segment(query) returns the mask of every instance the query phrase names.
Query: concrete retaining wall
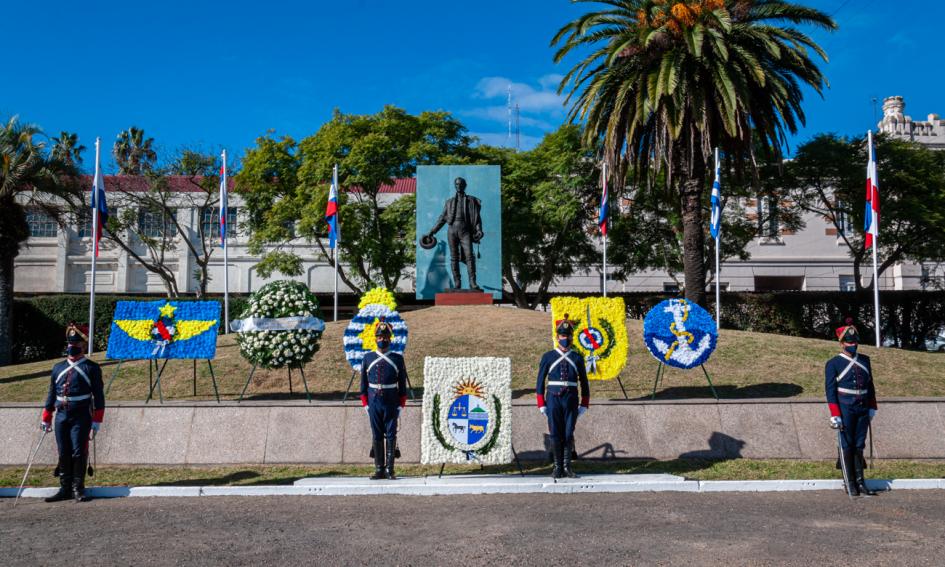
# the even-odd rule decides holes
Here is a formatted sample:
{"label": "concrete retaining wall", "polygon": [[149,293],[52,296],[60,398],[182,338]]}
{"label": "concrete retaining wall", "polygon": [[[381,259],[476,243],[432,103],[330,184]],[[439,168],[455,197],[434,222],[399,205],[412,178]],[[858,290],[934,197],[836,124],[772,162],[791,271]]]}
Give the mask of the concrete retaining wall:
{"label": "concrete retaining wall", "polygon": [[[100,464],[155,464],[367,463],[370,443],[368,420],[359,405],[328,402],[169,403],[164,405],[129,402],[108,405],[105,423],[98,438],[97,457]],[[819,400],[763,400],[726,401],[596,402],[577,425],[577,447],[582,456],[593,458],[639,458],[668,459],[682,457],[733,458],[829,459],[835,456],[835,433],[828,428],[826,404]],[[877,458],[945,459],[945,399],[882,400],[873,426]],[[22,465],[29,450],[39,439],[40,409],[29,404],[0,404],[0,465]],[[548,424],[531,402],[522,401],[513,403],[513,443],[522,459],[541,459],[544,454]],[[404,462],[418,462],[420,451],[420,405],[409,404],[401,421],[400,445]],[[50,434],[37,458],[37,463],[55,463],[55,443]]]}

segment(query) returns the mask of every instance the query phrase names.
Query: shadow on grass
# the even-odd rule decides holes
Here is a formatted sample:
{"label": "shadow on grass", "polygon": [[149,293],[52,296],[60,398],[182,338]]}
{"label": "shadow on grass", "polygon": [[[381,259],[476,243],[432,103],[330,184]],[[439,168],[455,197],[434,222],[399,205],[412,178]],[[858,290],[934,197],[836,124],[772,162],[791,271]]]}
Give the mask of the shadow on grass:
{"label": "shadow on grass", "polygon": [[[207,478],[192,478],[179,480],[158,482],[154,483],[153,486],[197,486],[226,485],[257,478],[261,476],[259,472],[247,470],[233,472],[222,476]],[[265,485],[268,481],[259,483]]]}

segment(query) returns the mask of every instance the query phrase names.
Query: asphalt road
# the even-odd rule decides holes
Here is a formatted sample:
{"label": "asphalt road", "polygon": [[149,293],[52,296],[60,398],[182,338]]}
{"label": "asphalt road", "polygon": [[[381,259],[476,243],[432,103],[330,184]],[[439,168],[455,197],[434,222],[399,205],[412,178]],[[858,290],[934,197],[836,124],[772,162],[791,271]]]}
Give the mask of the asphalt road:
{"label": "asphalt road", "polygon": [[474,565],[673,565],[945,565],[945,491],[904,491],[853,501],[838,492],[744,494],[643,493],[639,494],[332,497],[257,497],[127,498],[89,502],[46,504],[36,499],[22,500],[14,511],[10,498],[0,502],[0,561],[5,566],[22,565],[300,565]]}

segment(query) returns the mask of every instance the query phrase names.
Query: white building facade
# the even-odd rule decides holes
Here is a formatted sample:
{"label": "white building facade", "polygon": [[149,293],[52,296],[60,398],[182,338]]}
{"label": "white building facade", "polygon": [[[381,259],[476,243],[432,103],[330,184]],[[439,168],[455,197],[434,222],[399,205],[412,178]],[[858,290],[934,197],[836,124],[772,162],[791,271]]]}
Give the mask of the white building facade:
{"label": "white building facade", "polygon": [[[749,246],[750,259],[723,262],[720,281],[723,289],[733,291],[801,290],[806,291],[848,291],[855,288],[853,263],[834,223],[818,215],[807,214],[804,228],[796,233],[780,229],[753,240]],[[28,214],[31,235],[15,262],[15,293],[82,293],[91,290],[92,245],[88,220],[84,226],[61,227],[36,209]],[[164,281],[118,247],[104,239],[96,270],[96,293],[140,294],[166,292]],[[257,257],[249,253],[241,222],[242,202],[238,194],[229,194],[228,273],[231,293],[252,293],[270,280],[256,274]],[[905,112],[903,97],[888,97],[883,104],[884,115],[878,130],[937,149],[945,150],[945,121],[933,114],[925,121],[913,121]],[[880,277],[880,288],[890,290],[925,289],[945,285],[945,266],[940,264],[902,262],[886,270]],[[321,257],[316,245],[299,238],[288,243],[286,248],[303,258],[303,275],[297,278],[316,292],[332,292],[334,279],[331,265]],[[192,293],[199,288],[194,258],[186,247],[178,242],[167,254],[164,264],[174,272],[180,294]],[[609,291],[677,291],[678,283],[665,272],[647,271],[635,274],[625,281],[608,281]],[[195,241],[200,222],[207,233],[218,234],[217,210],[202,210],[191,206],[176,209],[178,221]],[[555,283],[550,292],[598,292],[601,288],[600,266],[593,266],[575,276]],[[210,258],[208,293],[223,293],[223,253],[217,247]],[[415,179],[400,179],[379,193],[382,206],[416,190]],[[142,216],[138,229],[161,231],[161,222]],[[409,292],[415,288],[412,272],[401,279],[400,291]],[[866,284],[872,277],[872,265],[861,265],[861,277]],[[130,238],[135,251],[146,257],[146,246]],[[757,206],[751,198],[741,205],[749,212]],[[118,178],[105,177],[106,191]],[[341,281],[338,291],[350,291]]]}

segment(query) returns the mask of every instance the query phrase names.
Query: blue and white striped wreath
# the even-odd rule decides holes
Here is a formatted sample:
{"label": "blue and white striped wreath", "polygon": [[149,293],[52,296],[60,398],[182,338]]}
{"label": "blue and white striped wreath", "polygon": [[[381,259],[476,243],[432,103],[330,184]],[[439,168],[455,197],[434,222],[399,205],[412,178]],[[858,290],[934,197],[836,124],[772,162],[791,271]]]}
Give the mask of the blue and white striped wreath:
{"label": "blue and white striped wreath", "polygon": [[346,359],[355,371],[360,371],[362,360],[366,353],[374,349],[374,325],[382,319],[393,327],[393,333],[391,351],[396,353],[403,354],[407,346],[408,330],[407,325],[398,312],[391,309],[387,305],[375,304],[369,304],[360,310],[346,328],[343,339]]}

